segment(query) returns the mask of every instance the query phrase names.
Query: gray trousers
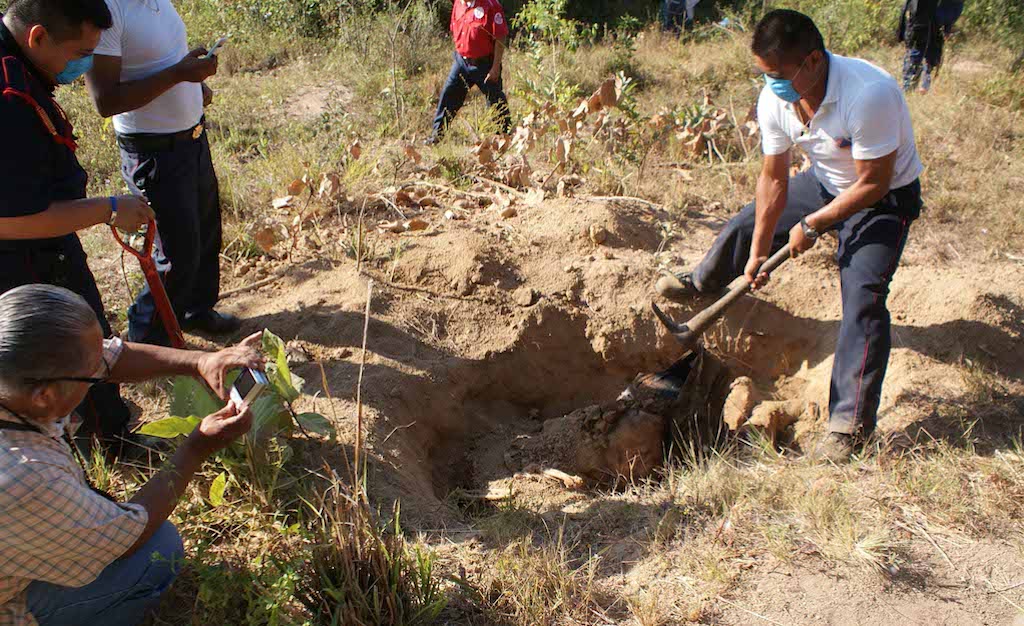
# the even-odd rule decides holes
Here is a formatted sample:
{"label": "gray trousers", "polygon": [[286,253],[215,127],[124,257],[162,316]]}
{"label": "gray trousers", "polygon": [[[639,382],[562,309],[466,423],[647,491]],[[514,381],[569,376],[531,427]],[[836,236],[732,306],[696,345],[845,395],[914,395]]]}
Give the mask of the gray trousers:
{"label": "gray trousers", "polygon": [[[838,335],[830,389],[830,431],[849,434],[870,434],[875,429],[881,392],[891,347],[891,322],[887,304],[890,283],[898,265],[912,221],[919,216],[922,204],[920,183],[916,181],[910,185],[891,191],[876,207],[865,209],[833,227],[839,238],[837,257],[840,272],[843,315]],[[748,259],[755,223],[755,203],[750,203],[727,224],[692,275],[694,285],[702,292],[717,292],[742,274]],[[777,225],[772,245],[772,253],[788,245],[788,233],[802,218],[818,210],[833,199],[809,171],[790,178],[787,205]]]}

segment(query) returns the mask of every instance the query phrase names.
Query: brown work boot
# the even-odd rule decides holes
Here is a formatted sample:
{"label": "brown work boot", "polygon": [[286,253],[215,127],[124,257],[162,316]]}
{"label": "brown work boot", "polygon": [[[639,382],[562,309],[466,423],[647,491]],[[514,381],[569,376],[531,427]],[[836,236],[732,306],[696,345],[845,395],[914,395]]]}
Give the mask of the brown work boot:
{"label": "brown work boot", "polygon": [[657,281],[655,287],[658,294],[667,299],[679,303],[687,303],[701,295],[693,283],[690,273],[680,273],[676,274],[666,274],[661,276]]}
{"label": "brown work boot", "polygon": [[825,463],[841,464],[849,462],[858,447],[858,440],[852,435],[835,432],[830,432],[821,439],[810,455],[813,460]]}

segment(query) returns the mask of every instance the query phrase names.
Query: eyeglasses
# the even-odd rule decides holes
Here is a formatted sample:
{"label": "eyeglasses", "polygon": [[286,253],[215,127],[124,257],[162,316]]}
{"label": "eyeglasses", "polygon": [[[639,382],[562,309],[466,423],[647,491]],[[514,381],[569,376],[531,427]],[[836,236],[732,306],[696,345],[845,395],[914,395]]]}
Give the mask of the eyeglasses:
{"label": "eyeglasses", "polygon": [[62,377],[34,378],[28,377],[23,379],[25,383],[32,384],[42,384],[56,382],[78,382],[87,383],[91,386],[100,383],[104,382],[110,377],[110,367],[105,358],[102,359],[104,375],[100,377],[76,377],[72,376]]}

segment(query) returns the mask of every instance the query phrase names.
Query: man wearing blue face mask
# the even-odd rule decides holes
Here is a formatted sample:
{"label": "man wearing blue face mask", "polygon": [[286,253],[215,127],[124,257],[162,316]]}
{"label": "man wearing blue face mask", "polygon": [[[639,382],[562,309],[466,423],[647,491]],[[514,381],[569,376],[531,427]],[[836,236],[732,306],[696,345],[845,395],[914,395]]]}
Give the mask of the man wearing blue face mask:
{"label": "man wearing blue face mask", "polygon": [[[918,217],[922,206],[919,176],[922,171],[906,101],[894,77],[868,62],[829,53],[812,19],[792,10],[768,12],[755,29],[751,50],[766,82],[757,106],[765,158],[754,201],[725,227],[700,265],[689,273],[661,277],[656,290],[671,300],[684,301],[703,293],[716,293],[742,274],[758,289],[769,277],[758,270],[771,254],[787,245],[794,257],[812,248],[822,232],[836,231],[839,242],[837,257],[840,273],[843,316],[838,332],[831,384],[829,432],[817,448],[817,457],[837,462],[848,459],[875,429],[882,385],[891,348],[890,317],[886,305],[889,286],[900,259],[911,222]],[[799,147],[810,157],[811,171],[789,178],[792,148]]]}
{"label": "man wearing blue face mask", "polygon": [[[87,176],[75,156],[76,142],[72,126],[53,96],[56,85],[71,82],[88,70],[102,29],[111,26],[111,17],[103,0],[13,0],[0,21],[0,123],[4,140],[0,153],[0,294],[29,283],[46,283],[62,286],[79,294],[90,304],[99,319],[105,336],[112,335],[98,290],[76,231],[98,224],[110,224],[132,232],[154,217],[152,209],[143,201],[132,196],[86,198]],[[118,447],[129,437],[126,429],[130,414],[115,385],[105,383],[94,386],[78,411],[83,419],[82,438],[95,436]]]}

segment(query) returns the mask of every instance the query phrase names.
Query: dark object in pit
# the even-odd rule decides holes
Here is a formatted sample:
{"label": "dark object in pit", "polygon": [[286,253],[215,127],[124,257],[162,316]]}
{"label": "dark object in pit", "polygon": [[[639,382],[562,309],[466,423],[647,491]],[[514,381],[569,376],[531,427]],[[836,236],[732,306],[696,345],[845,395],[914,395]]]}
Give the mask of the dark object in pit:
{"label": "dark object in pit", "polygon": [[614,484],[646,478],[662,465],[667,457],[676,456],[688,460],[701,457],[721,444],[727,435],[721,416],[731,377],[724,363],[712,354],[698,348],[689,352],[665,370],[652,374],[639,374],[615,401],[578,410],[564,417],[547,421],[542,432],[525,443],[522,448],[524,465],[551,467],[582,477],[592,484]]}

